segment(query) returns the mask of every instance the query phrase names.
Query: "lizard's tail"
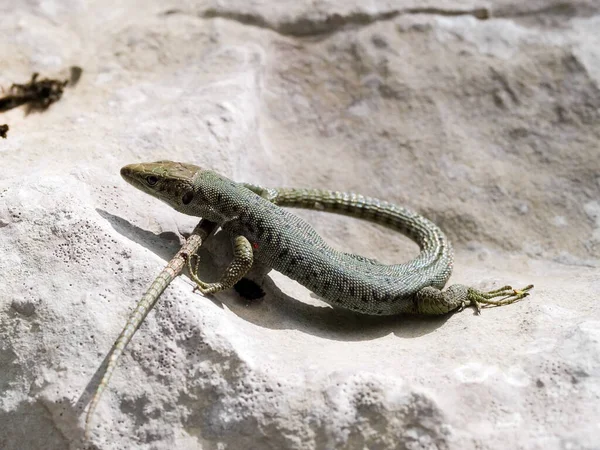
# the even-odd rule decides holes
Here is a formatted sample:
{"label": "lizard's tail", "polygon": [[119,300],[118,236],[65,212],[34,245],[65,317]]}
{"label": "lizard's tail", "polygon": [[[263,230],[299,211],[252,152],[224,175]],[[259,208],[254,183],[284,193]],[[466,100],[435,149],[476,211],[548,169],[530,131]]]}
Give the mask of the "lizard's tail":
{"label": "lizard's tail", "polygon": [[450,243],[445,235],[439,227],[418,213],[388,202],[354,193],[350,193],[315,189],[282,189],[278,188],[272,191],[277,193],[271,201],[280,206],[302,208],[336,213],[365,220],[379,224],[404,234],[419,245],[421,251],[418,257],[402,265],[404,271],[415,269],[421,270],[431,267],[436,273],[434,287],[443,287],[451,274],[453,262],[453,251]]}

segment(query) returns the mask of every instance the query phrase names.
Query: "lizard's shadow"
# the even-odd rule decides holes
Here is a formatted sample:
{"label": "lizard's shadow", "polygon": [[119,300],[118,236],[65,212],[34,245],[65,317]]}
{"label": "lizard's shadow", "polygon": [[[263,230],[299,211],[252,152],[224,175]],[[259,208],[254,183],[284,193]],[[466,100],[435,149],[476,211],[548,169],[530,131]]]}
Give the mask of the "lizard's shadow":
{"label": "lizard's shadow", "polygon": [[156,254],[164,260],[169,261],[177,252],[181,247],[180,237],[175,232],[165,232],[158,234],[148,231],[136,226],[125,220],[102,209],[96,208],[96,212],[103,218],[120,234],[129,240],[134,242],[146,248]]}
{"label": "lizard's shadow", "polygon": [[[428,317],[403,315],[389,316],[373,316],[363,315],[339,308],[334,308],[326,304],[318,306],[304,302],[288,295],[281,290],[270,277],[266,277],[261,286],[265,293],[265,297],[257,300],[245,300],[234,292],[226,292],[216,296],[217,300],[221,302],[231,311],[243,319],[262,327],[273,329],[294,329],[323,338],[344,341],[351,341],[370,340],[393,333],[399,337],[406,338],[413,338],[428,334],[444,324],[450,315]],[[312,298],[319,298],[311,293]]]}
{"label": "lizard's shadow", "polygon": [[[272,329],[294,329],[323,338],[348,341],[368,340],[387,335],[391,333],[403,338],[414,338],[430,333],[445,323],[451,315],[424,317],[402,315],[396,316],[366,316],[326,305],[318,306],[303,302],[286,294],[267,276],[261,286],[266,295],[262,299],[248,301],[239,296],[233,289],[207,298],[220,307],[224,305],[232,312],[245,320],[262,327]],[[111,224],[115,230],[129,239],[149,249],[167,261],[171,259],[180,248],[179,239],[174,233],[163,233],[159,235],[149,232],[105,211],[97,209],[97,212]],[[215,233],[201,248],[201,263],[199,269],[199,277],[208,281],[214,281],[223,270],[225,264],[232,258],[230,242],[225,233]],[[219,255],[215,259],[210,255]]]}
{"label": "lizard's shadow", "polygon": [[[301,301],[283,292],[270,277],[266,276],[260,285],[265,294],[263,298],[256,300],[247,300],[238,295],[233,289],[218,294],[209,298],[213,303],[225,305],[230,311],[247,321],[259,326],[275,330],[293,329],[327,339],[350,341],[370,340],[392,333],[401,338],[415,338],[430,333],[444,324],[452,314],[440,316],[413,316],[407,315],[385,316],[371,316],[352,312],[348,310],[333,307],[321,301],[322,306]],[[200,268],[199,275],[207,281],[215,281],[223,271],[225,266],[232,258],[231,245],[227,233],[218,233],[210,237],[202,248],[219,260]],[[316,295],[307,290],[306,296],[318,299]]]}

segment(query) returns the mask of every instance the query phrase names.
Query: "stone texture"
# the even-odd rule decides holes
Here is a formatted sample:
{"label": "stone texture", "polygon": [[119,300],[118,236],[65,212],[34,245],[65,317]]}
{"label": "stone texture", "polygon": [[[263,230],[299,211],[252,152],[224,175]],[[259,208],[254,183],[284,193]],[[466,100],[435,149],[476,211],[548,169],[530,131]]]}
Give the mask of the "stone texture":
{"label": "stone texture", "polygon": [[[98,449],[505,449],[596,449],[600,440],[600,39],[600,5],[593,1],[428,1],[210,2],[60,1],[16,2],[0,0],[0,86],[26,81],[34,70],[46,76],[64,75],[73,63],[85,68],[81,81],[45,113],[24,115],[22,108],[0,115],[0,123],[10,124],[9,137],[0,144],[0,448],[82,449],[83,411],[97,385],[107,353],[136,302],[197,221],[178,214],[125,184],[117,173],[122,164],[170,158],[211,167],[235,179],[268,185],[305,186],[357,191],[416,208],[440,225],[454,241],[457,255],[453,281],[481,287],[535,284],[531,297],[512,306],[431,319],[365,318],[331,309],[300,286],[275,273],[265,287],[267,297],[249,305],[230,291],[210,300],[193,293],[189,278],[177,278],[133,339],[98,409],[91,446]],[[302,212],[334,246],[389,262],[408,259],[418,251],[414,245],[378,227],[330,215]],[[207,277],[216,275],[231,253],[226,240],[218,235],[205,248],[202,265]]]}

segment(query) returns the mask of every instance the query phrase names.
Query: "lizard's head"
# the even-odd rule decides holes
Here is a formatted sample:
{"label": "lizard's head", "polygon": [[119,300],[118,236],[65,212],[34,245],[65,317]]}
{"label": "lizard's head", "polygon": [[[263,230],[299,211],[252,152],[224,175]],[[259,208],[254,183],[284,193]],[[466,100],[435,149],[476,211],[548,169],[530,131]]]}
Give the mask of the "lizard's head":
{"label": "lizard's head", "polygon": [[151,163],[144,163],[125,165],[120,172],[125,181],[137,188],[165,202],[175,209],[182,212],[186,212],[188,206],[191,202],[194,196],[194,188],[193,181],[196,174],[203,169],[198,166],[188,164],[169,161],[159,161]]}

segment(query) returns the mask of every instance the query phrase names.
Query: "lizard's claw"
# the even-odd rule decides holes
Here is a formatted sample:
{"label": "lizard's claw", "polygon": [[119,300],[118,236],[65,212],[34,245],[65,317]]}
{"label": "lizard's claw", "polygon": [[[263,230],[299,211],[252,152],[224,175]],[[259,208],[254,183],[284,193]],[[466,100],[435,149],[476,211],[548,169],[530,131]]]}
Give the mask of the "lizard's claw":
{"label": "lizard's claw", "polygon": [[[194,292],[198,290],[203,294],[206,294],[205,290],[206,290],[209,284],[199,279],[197,274],[199,266],[200,258],[197,253],[192,255],[188,256],[187,261],[188,270],[192,279],[196,284],[193,289]],[[193,259],[195,263],[192,265]]]}
{"label": "lizard's claw", "polygon": [[[501,306],[513,303],[528,296],[530,290],[535,286],[529,285],[521,289],[515,289],[510,286],[505,286],[498,289],[486,292],[482,292],[475,289],[470,289],[468,297],[472,305],[477,309],[477,313],[479,314],[482,308],[481,303],[484,307]],[[497,300],[493,300],[498,297],[503,297]]]}

